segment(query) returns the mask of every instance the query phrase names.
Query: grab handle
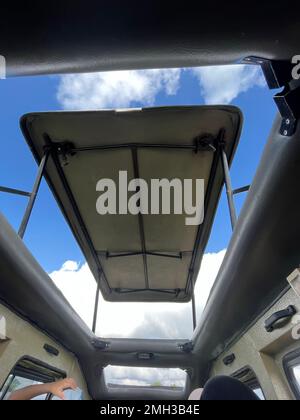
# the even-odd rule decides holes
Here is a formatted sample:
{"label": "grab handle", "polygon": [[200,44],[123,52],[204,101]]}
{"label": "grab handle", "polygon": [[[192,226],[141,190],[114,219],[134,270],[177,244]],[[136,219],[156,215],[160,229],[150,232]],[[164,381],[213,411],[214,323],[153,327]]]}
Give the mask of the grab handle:
{"label": "grab handle", "polygon": [[268,333],[272,332],[276,329],[276,325],[278,322],[283,320],[292,318],[297,312],[294,306],[289,306],[287,309],[279,311],[275,313],[269,318],[265,321],[265,328]]}

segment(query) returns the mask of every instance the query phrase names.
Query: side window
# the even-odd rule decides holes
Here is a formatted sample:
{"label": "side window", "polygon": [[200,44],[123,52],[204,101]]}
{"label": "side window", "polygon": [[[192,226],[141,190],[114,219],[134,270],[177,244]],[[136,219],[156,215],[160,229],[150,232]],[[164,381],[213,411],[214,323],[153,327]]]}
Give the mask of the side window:
{"label": "side window", "polygon": [[[43,382],[36,381],[22,377],[18,376],[10,375],[3,388],[3,392],[1,392],[0,396],[2,400],[8,400],[12,393],[18,390],[28,387],[28,386],[41,384]],[[36,398],[34,399],[41,400],[45,400],[47,397],[47,395],[43,395]]]}
{"label": "side window", "polygon": [[297,400],[300,400],[300,349],[298,349],[298,350],[287,355],[283,360],[284,369],[289,383],[292,390]]}
{"label": "side window", "polygon": [[261,400],[265,400],[265,398],[263,390],[258,380],[256,375],[253,370],[249,367],[247,367],[231,375],[235,378],[241,381],[242,382],[255,392],[255,393]]}
{"label": "side window", "polygon": [[[20,389],[33,385],[57,381],[66,377],[65,373],[42,363],[34,360],[30,358],[25,357],[15,366],[0,390],[0,400],[8,400],[12,393]],[[43,400],[48,399],[52,396],[48,395],[43,395],[34,399],[37,400]]]}

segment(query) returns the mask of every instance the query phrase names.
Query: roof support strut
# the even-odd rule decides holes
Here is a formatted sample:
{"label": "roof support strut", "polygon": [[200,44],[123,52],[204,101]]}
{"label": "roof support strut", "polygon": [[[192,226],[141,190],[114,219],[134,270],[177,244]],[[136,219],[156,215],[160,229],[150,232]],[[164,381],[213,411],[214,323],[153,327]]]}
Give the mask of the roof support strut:
{"label": "roof support strut", "polygon": [[195,291],[195,287],[193,287],[192,302],[192,308],[193,324],[193,330],[195,331],[197,327],[197,317],[196,306]]}
{"label": "roof support strut", "polygon": [[233,191],[231,179],[230,174],[229,165],[226,153],[223,147],[224,146],[221,146],[222,148],[221,152],[222,156],[222,163],[224,174],[228,204],[229,207],[232,230],[234,230],[237,220],[237,215],[234,200],[234,191]]}
{"label": "roof support strut", "polygon": [[40,186],[44,173],[47,163],[50,152],[50,150],[46,150],[44,155],[40,163],[36,179],[34,184],[33,189],[29,197],[29,202],[28,204],[22,221],[18,232],[19,236],[23,239],[28,225],[33,208],[35,203]]}
{"label": "roof support strut", "polygon": [[[227,197],[230,215],[232,230],[234,230],[237,220],[237,214],[234,200],[234,196],[249,191],[250,185],[234,190],[233,191],[228,159],[224,147],[224,143],[222,138],[220,138],[220,144],[219,142],[221,153],[221,158],[224,175],[226,190]],[[195,285],[193,285],[192,302],[193,326],[195,332],[197,325],[196,303],[195,298]]]}
{"label": "roof support strut", "polygon": [[95,295],[94,313],[93,318],[92,331],[95,335],[96,333],[97,322],[98,316],[99,301],[100,293],[100,289],[101,273],[99,273],[99,277],[97,282],[96,297]]}
{"label": "roof support strut", "polygon": [[[236,225],[237,219],[237,214],[234,200],[234,196],[241,193],[248,192],[251,186],[247,186],[234,190],[233,191],[228,159],[224,147],[224,143],[221,137],[220,142],[221,158],[224,175],[226,190],[227,197],[230,215],[232,230],[234,230]],[[192,304],[193,322],[193,326],[195,332],[197,325],[196,303],[195,298],[195,287],[193,284]]]}

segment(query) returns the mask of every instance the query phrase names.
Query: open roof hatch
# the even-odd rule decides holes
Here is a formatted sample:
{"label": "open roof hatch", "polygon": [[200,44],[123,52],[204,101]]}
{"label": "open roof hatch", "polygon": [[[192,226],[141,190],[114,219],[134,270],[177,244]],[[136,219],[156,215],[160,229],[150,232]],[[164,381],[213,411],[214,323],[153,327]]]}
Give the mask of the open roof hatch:
{"label": "open roof hatch", "polygon": [[[105,299],[109,301],[136,302],[189,302],[191,298],[213,222],[224,180],[221,155],[224,150],[230,163],[239,139],[242,125],[242,115],[238,109],[230,106],[191,107],[169,107],[115,111],[65,112],[33,113],[24,116],[21,121],[22,130],[36,159],[40,163],[45,153],[49,155],[45,172],[46,178],[84,254]],[[96,183],[102,179],[113,179],[118,185],[119,171],[127,171],[128,179],[141,178],[147,181],[154,179],[205,179],[205,212],[204,223],[199,226],[185,226],[186,215],[99,215],[96,210],[96,202],[99,195],[96,190]]]}

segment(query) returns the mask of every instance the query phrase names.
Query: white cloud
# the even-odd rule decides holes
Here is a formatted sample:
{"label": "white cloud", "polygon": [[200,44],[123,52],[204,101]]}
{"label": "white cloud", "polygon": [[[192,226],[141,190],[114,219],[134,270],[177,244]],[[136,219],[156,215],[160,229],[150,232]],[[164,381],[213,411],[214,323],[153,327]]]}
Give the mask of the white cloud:
{"label": "white cloud", "polygon": [[[190,339],[192,335],[192,319],[191,304],[169,304],[119,303],[107,303],[100,296],[99,309],[99,318],[97,328],[97,335],[109,338],[116,337],[120,338],[167,339]],[[92,323],[96,287],[96,283],[86,263],[80,267],[77,263],[68,261],[63,265],[61,269],[50,274],[51,277],[73,307],[90,328]],[[205,254],[195,291],[196,297],[198,318],[200,317],[224,257],[225,251],[214,254]]]}
{"label": "white cloud", "polygon": [[231,65],[227,66],[221,66],[197,68],[193,69],[192,71],[199,81],[201,94],[206,104],[229,104],[241,94],[256,86],[262,87],[265,86],[264,76],[260,68],[261,67],[249,65]]}
{"label": "white cloud", "polygon": [[120,71],[84,74],[67,75],[61,76],[58,88],[57,99],[63,108],[76,110],[83,109],[116,108],[120,107],[125,108],[135,104],[146,106],[150,106],[154,104],[156,97],[161,91],[169,95],[176,95],[180,82],[180,69],[164,69],[162,70],[152,70]]}
{"label": "white cloud", "polygon": [[163,93],[167,95],[176,95],[180,87],[180,78],[183,71],[198,79],[201,94],[206,104],[229,104],[242,93],[246,92],[254,86],[265,87],[264,78],[260,67],[249,65],[231,65],[227,66],[204,67],[188,69],[137,70],[65,75],[60,77],[57,92],[57,99],[62,108],[70,110],[112,108],[126,108],[132,106],[151,106],[155,104],[158,94]]}
{"label": "white cloud", "polygon": [[79,264],[77,262],[73,261],[66,261],[63,265],[61,269],[63,271],[77,271],[79,268]]}
{"label": "white cloud", "polygon": [[51,273],[50,276],[56,285],[61,291],[66,298],[85,323],[91,328],[93,318],[95,297],[96,293],[96,282],[89,269],[87,264],[82,265],[80,268],[76,262],[67,261],[60,269]]}
{"label": "white cloud", "polygon": [[106,382],[108,384],[112,384],[124,386],[126,385],[133,386],[152,386],[154,385],[170,387],[174,386],[184,388],[186,381],[186,373],[180,369],[170,369],[148,368],[149,369],[141,368],[137,368],[118,366],[108,366],[104,371]]}

